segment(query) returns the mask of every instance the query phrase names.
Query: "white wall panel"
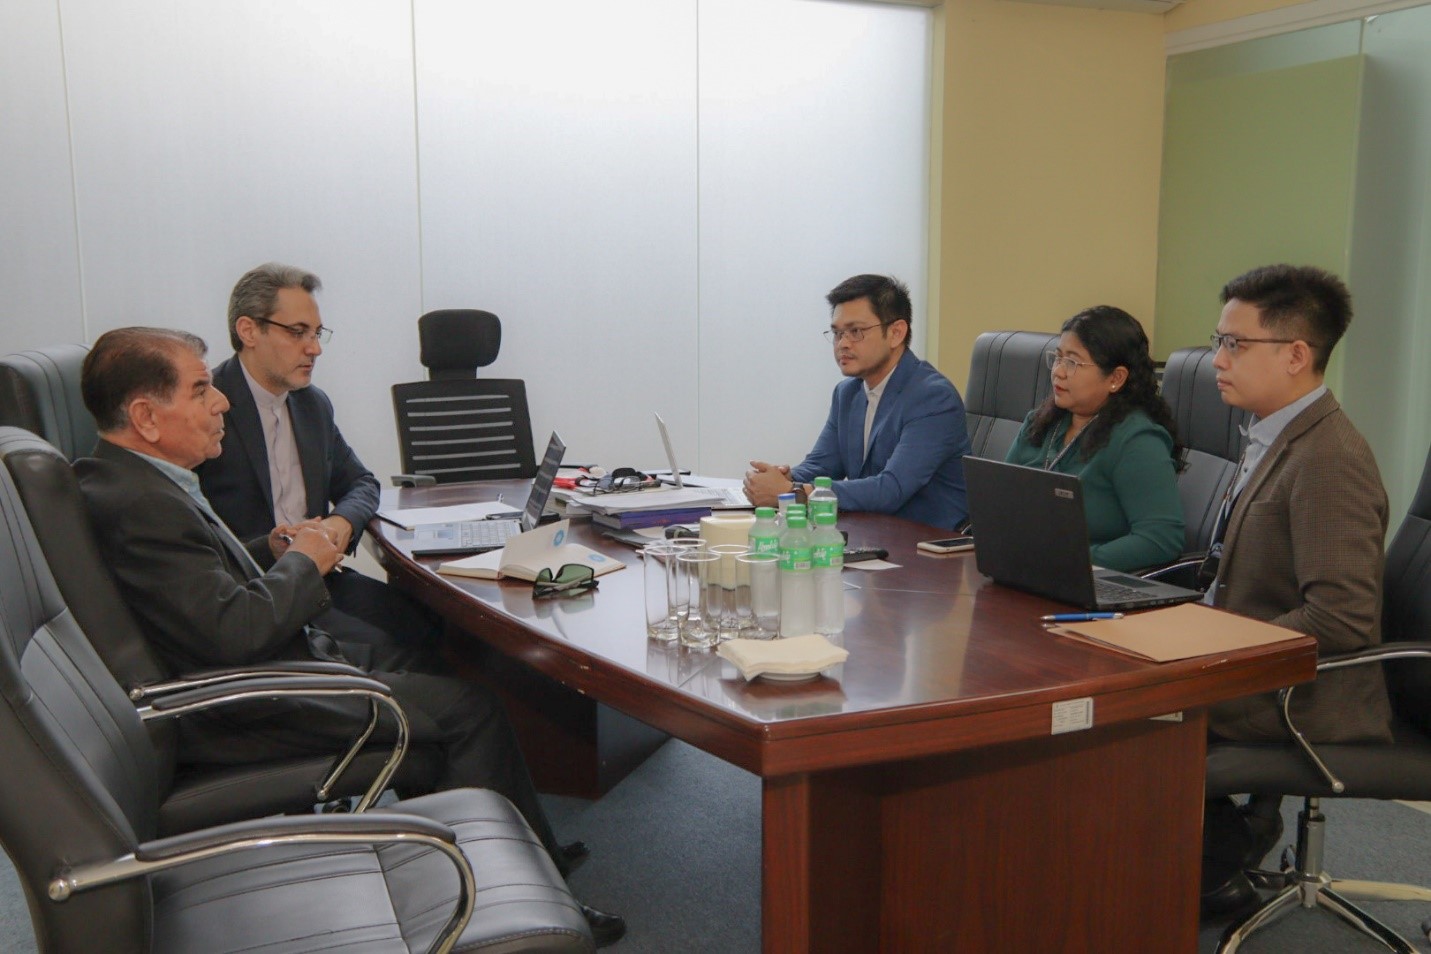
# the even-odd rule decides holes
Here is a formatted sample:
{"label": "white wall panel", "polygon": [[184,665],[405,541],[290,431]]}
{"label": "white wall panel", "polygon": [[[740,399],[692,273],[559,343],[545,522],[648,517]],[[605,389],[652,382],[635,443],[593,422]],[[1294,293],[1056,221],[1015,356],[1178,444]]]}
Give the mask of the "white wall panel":
{"label": "white wall panel", "polygon": [[555,427],[569,444],[568,460],[647,467],[662,458],[651,411],[659,409],[675,429],[695,432],[696,281],[695,0],[557,0],[538,4],[461,0],[418,0],[415,6],[425,308],[476,307],[494,311],[503,321],[502,355],[483,375],[526,379],[538,446]]}
{"label": "white wall panel", "polygon": [[555,426],[567,436],[573,458],[642,465],[661,459],[650,411],[670,421],[683,462],[705,472],[737,474],[749,456],[796,460],[818,431],[837,372],[819,333],[827,321],[823,292],[856,271],[892,271],[909,281],[916,298],[916,340],[922,340],[929,13],[922,9],[799,0],[562,0],[534,5],[497,0],[282,0],[189,4],[160,0],[12,0],[0,13],[10,52],[0,66],[0,118],[25,147],[0,153],[0,210],[8,224],[0,273],[6,350],[142,322],[198,331],[224,357],[226,293],[241,271],[271,258],[309,267],[324,277],[324,320],[336,330],[317,378],[336,398],[347,435],[379,474],[398,466],[388,385],[420,377],[414,319],[425,309],[485,306],[504,318],[504,354],[487,373],[528,379],[538,439]]}
{"label": "white wall panel", "polygon": [[724,472],[752,457],[795,463],[810,449],[828,412],[830,389],[841,377],[821,333],[830,323],[824,294],[845,277],[866,272],[893,274],[907,282],[914,298],[914,350],[924,338],[930,11],[906,7],[788,0],[709,0],[701,4],[700,197],[700,366],[702,467]]}
{"label": "white wall panel", "polygon": [[173,3],[166,0],[64,0],[64,23],[75,148],[82,261],[91,335],[132,322],[181,326],[205,336],[216,359],[229,354],[224,323],[228,291],[243,270],[267,260],[287,261],[317,271],[327,286],[320,298],[325,320],[337,333],[318,369],[317,382],[334,396],[346,434],[378,473],[397,470],[397,453],[388,386],[415,365],[418,294],[417,212],[410,12],[407,0],[247,0],[241,3]]}
{"label": "white wall panel", "polygon": [[0,38],[4,38],[4,51],[0,55],[0,354],[55,343],[84,341],[59,18],[55,0],[8,0],[0,5]]}

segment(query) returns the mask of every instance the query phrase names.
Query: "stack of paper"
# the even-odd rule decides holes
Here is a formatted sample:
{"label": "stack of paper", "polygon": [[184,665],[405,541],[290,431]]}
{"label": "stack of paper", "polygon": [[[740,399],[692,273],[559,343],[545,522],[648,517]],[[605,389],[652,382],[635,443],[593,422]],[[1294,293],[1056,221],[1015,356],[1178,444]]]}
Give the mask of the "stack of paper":
{"label": "stack of paper", "polygon": [[812,634],[772,640],[733,639],[718,644],[717,654],[734,664],[747,681],[761,675],[788,676],[812,675],[828,667],[842,663],[848,658],[848,650],[832,645],[823,635]]}
{"label": "stack of paper", "polygon": [[567,498],[568,506],[575,504],[587,511],[604,514],[614,514],[642,510],[671,510],[708,507],[721,500],[722,494],[707,489],[686,487],[688,488],[666,488],[640,491],[600,494],[572,494]]}

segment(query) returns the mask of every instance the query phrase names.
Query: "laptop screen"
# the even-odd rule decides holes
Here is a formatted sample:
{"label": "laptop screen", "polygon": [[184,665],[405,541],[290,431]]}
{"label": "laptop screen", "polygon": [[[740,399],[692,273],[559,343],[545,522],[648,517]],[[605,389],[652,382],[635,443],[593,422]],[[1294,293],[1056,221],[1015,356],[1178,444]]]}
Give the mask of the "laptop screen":
{"label": "laptop screen", "polygon": [[548,501],[565,452],[565,445],[557,433],[553,431],[539,468],[535,476],[520,522],[523,531],[530,531],[538,526]]}

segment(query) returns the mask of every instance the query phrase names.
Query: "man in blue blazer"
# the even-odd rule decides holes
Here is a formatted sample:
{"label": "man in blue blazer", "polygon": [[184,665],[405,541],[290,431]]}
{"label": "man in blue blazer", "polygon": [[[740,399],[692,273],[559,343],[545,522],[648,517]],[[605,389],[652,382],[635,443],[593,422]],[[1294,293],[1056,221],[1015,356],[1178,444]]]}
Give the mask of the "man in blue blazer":
{"label": "man in blue blazer", "polygon": [[[229,398],[221,455],[197,467],[203,492],[221,519],[242,541],[267,535],[277,527],[292,531],[305,523],[322,529],[340,552],[353,553],[363,529],[379,507],[379,482],[344,439],[337,425],[332,401],[311,382],[314,366],[331,332],[323,326],[314,293],[322,287],[318,276],[294,267],[270,263],[250,270],[235,285],[229,303],[228,330],[236,354],[213,369],[214,385]],[[342,630],[350,639],[393,647],[434,645],[441,628],[431,613],[385,583],[357,572],[340,569],[324,577],[334,605],[322,622],[329,629]]]}
{"label": "man in blue blazer", "polygon": [[955,386],[933,366],[908,351],[912,309],[907,289],[896,278],[863,274],[844,281],[826,296],[832,310],[832,324],[825,336],[832,341],[836,361],[847,380],[835,385],[828,419],[810,454],[795,468],[753,460],[743,482],[747,496],[758,506],[773,505],[779,493],[809,489],[809,482],[819,476],[831,476],[841,510],[887,513],[945,529],[954,529],[966,522],[967,508],[962,458],[970,449],[963,402]]}

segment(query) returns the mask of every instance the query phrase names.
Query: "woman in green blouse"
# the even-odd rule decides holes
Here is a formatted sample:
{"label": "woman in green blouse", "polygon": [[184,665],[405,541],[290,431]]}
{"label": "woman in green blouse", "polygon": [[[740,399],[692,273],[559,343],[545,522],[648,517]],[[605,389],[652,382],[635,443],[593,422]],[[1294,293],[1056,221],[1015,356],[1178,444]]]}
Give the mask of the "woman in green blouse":
{"label": "woman in green blouse", "polygon": [[1057,351],[1049,355],[1053,388],[1051,396],[1027,416],[1005,460],[1080,476],[1091,543],[1093,564],[1125,572],[1177,559],[1184,545],[1184,521],[1176,480],[1182,454],[1169,409],[1158,392],[1148,339],[1137,319],[1115,306],[1094,306],[1065,321]]}

